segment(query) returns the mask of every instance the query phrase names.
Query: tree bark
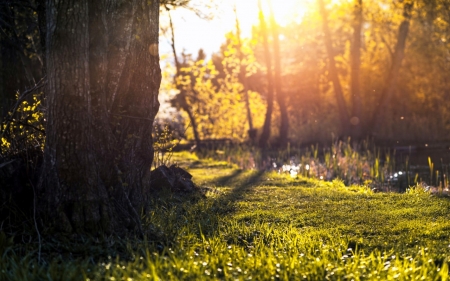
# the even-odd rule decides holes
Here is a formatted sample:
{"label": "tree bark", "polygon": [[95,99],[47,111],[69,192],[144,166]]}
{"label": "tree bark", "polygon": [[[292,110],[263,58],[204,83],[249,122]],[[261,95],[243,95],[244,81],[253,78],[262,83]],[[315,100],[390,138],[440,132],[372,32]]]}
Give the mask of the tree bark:
{"label": "tree bark", "polygon": [[340,122],[341,124],[342,136],[349,136],[350,132],[349,131],[349,116],[347,108],[342,89],[338,75],[331,38],[331,34],[328,23],[328,14],[326,10],[325,5],[323,0],[318,0],[320,12],[322,16],[323,22],[323,27],[325,44],[328,55],[329,61],[328,65],[329,69],[329,77],[333,84],[336,99],[338,108]]}
{"label": "tree bark", "polygon": [[153,157],[152,125],[159,106],[157,97],[161,79],[158,49],[159,15],[159,0],[111,1],[107,0],[91,1],[47,0],[47,35],[46,42],[47,90],[46,141],[43,170],[39,187],[40,213],[44,223],[58,231],[96,233],[103,231],[120,235],[141,229],[139,213],[144,208],[150,189],[150,170]]}
{"label": "tree bark", "polygon": [[395,91],[399,73],[404,56],[406,43],[406,40],[408,36],[411,17],[411,12],[414,2],[409,2],[404,5],[403,16],[404,18],[400,25],[398,30],[397,41],[394,51],[393,55],[392,64],[390,70],[388,74],[387,79],[385,86],[382,91],[379,102],[377,104],[368,128],[368,134],[374,136],[375,136],[380,128],[384,121],[384,115],[387,109],[389,102]]}
{"label": "tree bark", "polygon": [[260,25],[263,38],[264,52],[265,60],[267,71],[267,80],[268,84],[267,91],[267,106],[263,128],[259,141],[259,147],[263,148],[267,147],[271,132],[270,133],[271,125],[271,120],[273,109],[274,87],[273,83],[272,68],[271,58],[269,46],[268,41],[268,33],[263,11],[262,9],[261,0],[258,0]]}
{"label": "tree bark", "polygon": [[282,90],[281,71],[280,45],[279,40],[279,35],[278,26],[275,20],[275,17],[273,12],[273,8],[270,1],[271,17],[271,26],[272,32],[274,53],[275,71],[275,88],[276,96],[280,111],[280,130],[279,134],[278,145],[283,148],[287,146],[288,141],[289,125],[289,121],[288,112],[286,104],[286,98]]}
{"label": "tree bark", "polygon": [[351,47],[351,83],[352,105],[352,117],[350,118],[351,132],[351,136],[353,140],[359,140],[362,136],[362,124],[363,120],[362,111],[362,103],[360,90],[360,86],[361,46],[361,33],[363,21],[363,6],[362,0],[356,0],[354,13],[353,30],[353,39]]}

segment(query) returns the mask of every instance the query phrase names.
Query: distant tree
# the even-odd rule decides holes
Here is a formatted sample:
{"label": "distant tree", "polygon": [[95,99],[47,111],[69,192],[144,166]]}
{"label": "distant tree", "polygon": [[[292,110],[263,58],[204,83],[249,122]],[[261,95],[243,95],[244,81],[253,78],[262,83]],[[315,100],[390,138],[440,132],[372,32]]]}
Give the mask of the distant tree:
{"label": "distant tree", "polygon": [[[400,23],[395,49],[391,56],[392,61],[382,93],[373,112],[372,117],[368,120],[363,120],[362,111],[362,101],[360,89],[361,43],[361,33],[363,21],[363,4],[362,0],[355,0],[354,11],[354,16],[352,21],[353,33],[353,39],[351,44],[350,57],[350,63],[351,79],[350,83],[352,107],[351,108],[351,115],[349,115],[336,64],[331,32],[329,28],[328,17],[328,13],[325,7],[324,0],[318,0],[320,11],[323,21],[324,38],[328,56],[329,77],[333,84],[335,96],[337,101],[343,136],[350,136],[356,139],[361,139],[363,132],[368,136],[373,136],[378,130],[380,125],[383,121],[383,115],[388,104],[395,90],[400,68],[404,56],[406,37],[407,39],[411,16],[411,11],[414,2],[409,1],[404,4],[403,15],[404,20]],[[362,123],[365,123],[366,131],[362,132]]]}
{"label": "distant tree", "polygon": [[379,100],[377,103],[368,127],[368,133],[371,135],[375,135],[382,123],[386,121],[384,115],[386,112],[386,108],[392,97],[396,88],[400,69],[405,55],[406,41],[409,32],[412,10],[414,3],[413,1],[408,1],[404,4],[403,11],[403,19],[398,28],[398,31],[396,43],[392,57],[391,65],[387,76],[386,81]]}
{"label": "distant tree", "polygon": [[264,57],[266,67],[267,83],[267,106],[263,128],[259,140],[259,147],[263,148],[267,147],[270,138],[271,132],[271,125],[273,109],[274,89],[274,84],[272,72],[272,65],[270,49],[268,39],[268,30],[263,11],[262,7],[261,0],[258,0],[261,35],[263,39]]}
{"label": "distant tree", "polygon": [[[277,27],[283,35],[282,51],[290,56],[282,57],[282,80],[288,106],[290,140],[297,143],[314,142],[328,142],[335,136],[342,137],[351,136],[354,141],[368,137],[378,140],[405,144],[428,140],[448,139],[450,135],[450,107],[446,101],[450,87],[447,74],[450,70],[448,55],[450,40],[448,29],[450,25],[449,2],[445,0],[427,1],[423,0],[405,1],[358,1],[322,1],[323,5],[314,1],[300,21]],[[256,42],[254,50],[258,62],[264,66],[264,45],[260,37],[260,28],[255,27],[253,38]],[[258,92],[266,93],[267,81],[264,70],[248,79],[250,87],[260,86]],[[277,123],[281,117],[275,108],[272,117]],[[328,24],[328,32],[324,28],[324,13]],[[272,133],[280,127],[272,125]],[[341,98],[337,97],[336,93],[341,93]]]}
{"label": "distant tree", "polygon": [[[248,113],[246,109],[245,97],[245,93],[249,95],[249,101],[251,99],[250,112],[259,111],[265,106],[257,93],[250,91],[244,92],[244,87],[240,80],[240,62],[237,47],[237,37],[230,32],[227,36],[227,43],[223,47],[224,52],[215,56],[215,60],[206,61],[201,59],[185,61],[181,70],[181,74],[177,79],[177,87],[181,89],[186,95],[186,102],[192,112],[195,112],[194,116],[195,122],[198,126],[198,131],[200,139],[210,138],[211,139],[221,139],[226,138],[241,141],[245,140],[248,129],[248,125],[247,121]],[[252,115],[252,120],[259,125],[261,118],[256,118]],[[215,64],[220,62],[222,74],[217,70]],[[251,69],[250,64],[248,69]]]}
{"label": "distant tree", "polygon": [[328,60],[329,78],[333,83],[335,98],[336,98],[342,134],[347,137],[350,133],[349,128],[349,123],[350,119],[344,95],[341,84],[339,78],[338,70],[336,66],[335,56],[333,47],[331,31],[330,31],[328,19],[328,13],[325,6],[324,0],[318,0],[320,12],[322,16],[323,24],[323,29],[325,45],[327,52],[328,56]]}
{"label": "distant tree", "polygon": [[194,113],[187,100],[188,93],[184,87],[183,88],[181,84],[177,83],[177,79],[183,75],[182,70],[183,67],[186,66],[186,62],[180,62],[178,56],[176,48],[175,39],[174,27],[172,19],[170,12],[169,13],[169,24],[171,35],[171,45],[176,71],[174,78],[174,83],[176,87],[179,92],[172,100],[172,105],[176,107],[185,111],[188,116],[189,120],[189,125],[192,129],[196,145],[199,146],[201,145],[201,140],[199,135],[197,122],[195,118]]}
{"label": "distant tree", "polygon": [[350,136],[355,140],[359,141],[362,137],[362,124],[363,120],[362,109],[362,102],[360,82],[361,62],[361,43],[363,19],[363,0],[356,0],[354,4],[354,15],[352,27],[353,27],[353,36],[351,44],[350,57],[351,82],[350,80],[352,107],[350,121]]}
{"label": "distant tree", "polygon": [[146,204],[151,186],[150,169],[153,160],[152,133],[153,122],[159,106],[157,97],[161,79],[158,49],[159,19],[159,0],[147,1],[87,1],[49,0],[46,7],[47,19],[46,63],[47,73],[46,99],[47,106],[46,138],[43,171],[39,188],[39,205],[41,217],[45,224],[60,231],[97,233],[102,231],[119,234],[141,229],[140,214]]}
{"label": "distant tree", "polygon": [[239,64],[239,79],[243,86],[243,91],[244,99],[246,107],[247,115],[247,119],[249,127],[248,132],[249,138],[252,143],[256,140],[256,129],[254,129],[253,122],[252,112],[250,106],[249,91],[248,87],[247,76],[247,72],[246,68],[247,66],[244,61],[245,57],[243,50],[243,46],[241,36],[240,25],[239,20],[237,15],[236,6],[234,10],[236,19],[236,33],[237,45],[236,47],[238,52]]}
{"label": "distant tree", "polygon": [[269,1],[271,12],[271,27],[273,42],[274,69],[274,74],[275,78],[274,81],[277,102],[280,110],[280,122],[279,137],[277,145],[284,148],[288,144],[289,126],[289,122],[288,109],[287,109],[285,93],[283,90],[282,84],[280,46],[279,37],[280,35],[278,25],[276,22],[271,1]]}

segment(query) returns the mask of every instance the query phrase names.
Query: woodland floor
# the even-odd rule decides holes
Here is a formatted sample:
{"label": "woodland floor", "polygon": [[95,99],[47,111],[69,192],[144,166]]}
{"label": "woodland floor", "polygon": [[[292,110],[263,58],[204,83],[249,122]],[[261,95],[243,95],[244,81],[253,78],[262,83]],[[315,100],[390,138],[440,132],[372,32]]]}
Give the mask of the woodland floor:
{"label": "woodland floor", "polygon": [[0,230],[0,280],[361,280],[448,280],[450,253],[450,201],[448,197],[413,191],[406,193],[374,193],[369,189],[357,186],[347,187],[339,181],[327,182],[303,178],[294,179],[278,173],[241,170],[225,162],[198,159],[192,154],[183,153],[174,155],[173,161],[189,171],[198,185],[211,188],[204,199],[167,194],[150,202],[154,211],[144,217],[144,228],[156,234],[144,241],[136,239],[119,239],[112,237],[67,239],[63,237],[43,238],[40,244],[34,239],[20,240]]}

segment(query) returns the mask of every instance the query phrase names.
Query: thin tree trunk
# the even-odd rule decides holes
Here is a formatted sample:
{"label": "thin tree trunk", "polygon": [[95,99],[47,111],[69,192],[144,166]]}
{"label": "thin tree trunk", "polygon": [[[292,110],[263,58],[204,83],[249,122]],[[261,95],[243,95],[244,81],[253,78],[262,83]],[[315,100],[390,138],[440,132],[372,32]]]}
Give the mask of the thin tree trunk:
{"label": "thin tree trunk", "polygon": [[46,48],[46,11],[45,0],[37,0],[36,3],[37,4],[36,9],[38,16],[38,22],[40,43],[41,51],[41,57],[43,66],[42,67],[42,76],[46,76],[46,62],[45,58]]}
{"label": "thin tree trunk", "polygon": [[77,6],[67,0],[47,0],[47,15],[46,61],[47,65],[47,108],[46,141],[43,170],[39,187],[40,213],[44,223],[58,231],[97,233],[103,231],[120,235],[135,229],[142,233],[139,214],[144,207],[150,190],[150,170],[153,159],[153,151],[151,133],[153,122],[159,107],[157,97],[161,79],[158,49],[159,15],[159,1],[118,1],[111,3],[104,1],[77,1]]}
{"label": "thin tree trunk", "polygon": [[351,134],[353,140],[359,140],[362,136],[362,124],[363,120],[362,113],[362,103],[360,91],[360,83],[361,47],[361,33],[363,21],[363,6],[362,0],[356,0],[354,13],[353,30],[353,39],[351,47],[351,83],[352,105],[352,116],[350,120],[350,123],[352,127]]}
{"label": "thin tree trunk", "polygon": [[333,84],[335,96],[336,98],[341,126],[342,130],[342,136],[349,136],[349,116],[341,85],[339,79],[335,61],[331,38],[331,34],[328,23],[328,14],[326,10],[325,5],[323,0],[318,0],[320,12],[322,16],[323,22],[323,27],[325,44],[328,55],[329,61],[329,77]]}
{"label": "thin tree trunk", "polygon": [[267,147],[271,132],[270,133],[271,125],[271,120],[273,109],[274,87],[273,83],[271,58],[269,46],[268,41],[268,33],[263,11],[262,9],[261,0],[258,0],[259,12],[260,25],[263,38],[264,52],[265,60],[267,71],[267,80],[268,84],[267,91],[267,108],[265,116],[265,119],[262,132],[259,141],[259,147],[263,148]]}
{"label": "thin tree trunk", "polygon": [[397,42],[394,50],[391,68],[388,74],[386,83],[384,87],[379,101],[377,104],[368,128],[368,134],[375,136],[381,126],[385,121],[384,118],[389,102],[395,91],[399,73],[404,56],[406,43],[406,40],[408,36],[411,17],[411,12],[414,2],[410,2],[405,4],[403,14],[404,18],[399,27],[398,31]]}
{"label": "thin tree trunk", "polygon": [[190,107],[187,101],[187,93],[185,89],[180,85],[175,80],[182,75],[181,70],[181,65],[178,59],[176,50],[175,39],[174,29],[171,14],[169,13],[170,26],[171,32],[171,46],[174,57],[175,64],[176,68],[176,74],[174,78],[174,81],[179,92],[178,96],[176,98],[176,102],[181,109],[185,111],[188,115],[193,132],[196,145],[199,147],[201,144],[200,136],[199,136],[197,123]]}
{"label": "thin tree trunk", "polygon": [[271,17],[271,26],[272,32],[274,53],[275,69],[275,89],[277,100],[279,106],[280,112],[280,128],[278,144],[279,146],[285,148],[288,142],[289,124],[288,112],[286,104],[286,98],[284,92],[282,91],[281,70],[280,46],[279,39],[279,35],[278,26],[276,22],[271,1],[269,1],[272,16]]}
{"label": "thin tree trunk", "polygon": [[248,133],[250,141],[253,143],[255,139],[256,135],[255,129],[253,127],[253,123],[249,97],[248,92],[247,80],[246,73],[246,66],[243,61],[244,61],[244,55],[242,49],[242,45],[240,27],[239,19],[238,19],[236,7],[234,11],[235,12],[236,22],[236,34],[238,42],[238,47],[237,45],[239,60],[239,68],[240,66],[239,78],[243,86],[244,98],[247,114],[247,119],[249,127]]}

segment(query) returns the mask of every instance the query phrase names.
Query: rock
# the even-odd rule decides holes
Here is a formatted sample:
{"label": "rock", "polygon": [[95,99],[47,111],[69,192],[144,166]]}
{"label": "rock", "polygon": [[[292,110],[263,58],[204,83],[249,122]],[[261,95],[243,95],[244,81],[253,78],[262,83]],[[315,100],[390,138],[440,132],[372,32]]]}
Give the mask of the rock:
{"label": "rock", "polygon": [[174,174],[167,166],[163,165],[157,168],[151,172],[151,184],[152,188],[157,189],[173,189],[176,179]]}
{"label": "rock", "polygon": [[196,188],[193,182],[189,179],[183,178],[179,178],[175,186],[176,189],[182,191],[189,192],[193,192]]}
{"label": "rock", "polygon": [[193,192],[197,189],[196,185],[192,182],[192,175],[183,169],[174,165],[170,166],[170,168],[164,165],[162,165],[151,172],[151,185],[153,189],[158,190],[165,189],[169,189],[173,192]]}
{"label": "rock", "polygon": [[181,177],[184,178],[188,179],[192,179],[193,176],[188,172],[185,170],[179,167],[174,164],[172,165],[171,165],[169,169],[176,175]]}

